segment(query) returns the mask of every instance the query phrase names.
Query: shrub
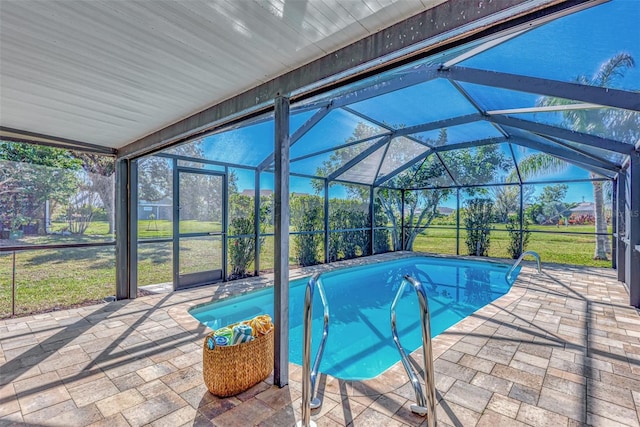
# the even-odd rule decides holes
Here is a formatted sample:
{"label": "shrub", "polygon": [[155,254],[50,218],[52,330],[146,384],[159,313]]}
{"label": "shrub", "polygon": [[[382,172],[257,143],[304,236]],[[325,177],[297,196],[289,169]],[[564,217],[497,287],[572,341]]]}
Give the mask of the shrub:
{"label": "shrub", "polygon": [[[256,247],[255,237],[248,236],[235,238],[230,245],[229,250],[229,256],[232,269],[232,272],[229,278],[234,279],[242,278],[248,276],[247,269],[254,260]],[[230,223],[229,231],[231,235],[252,235],[255,233],[254,226],[254,216],[250,215],[248,218],[238,217],[232,219]],[[263,243],[264,239],[262,237],[260,243]]]}
{"label": "shrub", "polygon": [[517,215],[513,215],[509,217],[505,226],[509,234],[509,243],[507,249],[508,253],[513,259],[517,259],[526,249],[530,236],[529,225],[529,221],[525,219],[523,222],[522,231],[522,252],[520,249],[520,238],[521,234],[520,227],[520,217]]}
{"label": "shrub", "polygon": [[391,251],[391,237],[389,229],[378,229],[374,231],[374,254],[385,253]]}
{"label": "shrub", "polygon": [[469,255],[484,256],[488,256],[488,252],[490,244],[490,222],[492,217],[493,203],[491,199],[481,198],[474,198],[466,202],[465,216],[464,220],[467,236],[465,242],[467,246]]}
{"label": "shrub", "polygon": [[[329,260],[333,261],[341,259],[350,259],[359,256],[369,255],[370,249],[370,230],[352,230],[358,228],[366,228],[370,227],[370,222],[368,204],[355,200],[346,200],[334,199],[330,201],[331,210],[330,208],[329,224],[333,230],[351,230],[353,231],[331,232],[329,240]],[[379,242],[384,246],[384,239]]]}
{"label": "shrub", "polygon": [[[317,196],[306,196],[292,196],[291,201],[291,224],[295,231],[302,232],[307,232],[320,231],[324,229],[323,218],[323,199]],[[293,255],[297,263],[303,266],[314,265],[320,263],[319,256],[324,236],[323,232],[316,234],[298,234],[293,237]]]}

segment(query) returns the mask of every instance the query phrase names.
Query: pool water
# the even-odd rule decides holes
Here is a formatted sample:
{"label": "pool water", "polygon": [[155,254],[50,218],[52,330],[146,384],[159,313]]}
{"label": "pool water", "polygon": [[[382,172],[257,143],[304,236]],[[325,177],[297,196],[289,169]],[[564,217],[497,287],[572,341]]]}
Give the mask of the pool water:
{"label": "pool water", "polygon": [[[319,371],[346,380],[361,380],[376,377],[400,360],[399,353],[393,342],[390,326],[390,306],[405,274],[409,274],[423,283],[428,294],[431,317],[431,333],[433,338],[480,308],[508,292],[511,285],[505,277],[509,264],[420,256],[336,270],[322,274],[321,281],[326,293],[330,313],[329,334]],[[273,287],[193,308],[189,313],[212,330],[265,313],[273,315]],[[422,345],[421,338],[420,311],[416,294],[411,286],[407,286],[396,308],[398,334],[405,350],[410,353]],[[309,278],[290,281],[290,353],[290,362],[302,364],[303,305],[305,286]],[[312,330],[312,362],[318,348],[323,329],[323,311],[320,298],[316,291],[314,299]],[[514,281],[519,270],[512,275]]]}

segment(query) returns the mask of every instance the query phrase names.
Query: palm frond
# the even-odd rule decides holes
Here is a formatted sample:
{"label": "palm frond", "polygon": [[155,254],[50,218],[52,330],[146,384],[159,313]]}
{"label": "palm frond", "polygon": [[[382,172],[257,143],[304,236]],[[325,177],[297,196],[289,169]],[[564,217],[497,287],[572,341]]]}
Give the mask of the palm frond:
{"label": "palm frond", "polygon": [[528,156],[520,161],[518,167],[523,180],[546,174],[561,172],[567,168],[567,162],[556,157],[545,153],[536,153]]}
{"label": "palm frond", "polygon": [[633,57],[626,53],[618,53],[606,61],[595,74],[591,80],[591,84],[595,86],[608,87],[614,82],[615,78],[623,76],[625,71],[630,68],[633,68],[635,64]]}

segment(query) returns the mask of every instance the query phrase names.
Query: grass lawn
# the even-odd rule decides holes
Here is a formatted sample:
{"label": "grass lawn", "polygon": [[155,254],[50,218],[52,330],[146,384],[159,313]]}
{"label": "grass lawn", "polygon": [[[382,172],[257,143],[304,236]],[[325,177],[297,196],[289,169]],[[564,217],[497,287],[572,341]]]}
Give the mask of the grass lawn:
{"label": "grass lawn", "polygon": [[[592,260],[595,247],[595,238],[591,235],[551,233],[541,233],[531,232],[529,243],[525,249],[535,251],[540,255],[542,262],[582,265],[600,267],[611,267],[611,260]],[[456,229],[431,228],[418,236],[414,244],[414,250],[438,253],[456,254]],[[489,257],[510,258],[507,250],[509,242],[509,234],[505,230],[503,225],[496,225],[495,229],[491,231]],[[532,226],[531,230],[542,231],[593,232],[593,226],[572,226],[567,228],[563,227],[559,229],[554,226]],[[461,255],[469,254],[465,243],[465,231],[461,228],[459,246]]]}
{"label": "grass lawn", "polygon": [[[27,250],[16,252],[16,313],[22,315],[34,312],[53,310],[98,301],[115,293],[115,246],[104,247],[32,251]],[[527,249],[538,251],[543,262],[548,262],[605,267],[611,267],[611,261],[593,261],[594,237],[589,235],[568,234],[532,233]],[[140,244],[138,258],[139,286],[172,281],[172,242]],[[449,254],[456,254],[456,230],[435,227],[417,237],[413,250]],[[29,236],[20,240],[21,244],[44,244],[103,241],[113,239],[107,233],[107,223],[93,223],[85,236]],[[8,317],[11,309],[12,254],[3,252],[0,256],[0,317]],[[206,250],[215,248],[211,243],[204,245],[197,239],[186,239],[183,243],[185,268],[193,272],[201,267],[214,257]],[[501,225],[496,227],[491,234],[490,256],[507,258],[508,234]],[[147,220],[139,222],[140,238],[171,237],[171,222],[160,221],[150,227]],[[273,237],[266,237],[261,252],[261,269],[273,269]],[[532,226],[532,230],[593,232],[593,226],[573,226],[566,228]],[[220,224],[185,221],[185,231],[210,231]],[[460,254],[466,254],[465,231],[460,230]]]}

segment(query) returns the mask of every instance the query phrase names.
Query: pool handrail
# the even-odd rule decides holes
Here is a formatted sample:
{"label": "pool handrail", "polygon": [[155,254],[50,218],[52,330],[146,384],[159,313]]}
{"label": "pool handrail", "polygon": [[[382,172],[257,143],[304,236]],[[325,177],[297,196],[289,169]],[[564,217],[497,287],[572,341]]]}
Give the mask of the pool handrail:
{"label": "pool handrail", "polygon": [[537,270],[538,274],[541,273],[541,260],[539,254],[534,251],[524,251],[513,264],[507,272],[505,277],[506,277],[507,282],[511,282],[511,276],[514,271],[518,265],[522,262],[523,258],[527,255],[531,255],[536,259],[537,263]]}
{"label": "pool handrail", "polygon": [[[310,410],[317,408],[321,405],[321,401],[316,394],[316,382],[318,370],[321,361],[329,331],[329,308],[325,293],[320,278],[320,273],[315,273],[309,280],[306,286],[304,304],[303,323],[304,321],[303,342],[302,402],[302,420],[296,424],[306,427],[316,424],[310,420]],[[313,367],[311,367],[311,325],[312,319],[313,297],[314,291],[317,286],[324,309],[324,320],[323,333],[319,348],[315,358]]]}
{"label": "pool handrail", "polygon": [[[436,399],[430,322],[430,314],[428,304],[428,298],[425,290],[421,282],[408,275],[405,275],[392,303],[390,308],[392,336],[401,356],[401,361],[408,375],[416,396],[416,403],[410,406],[411,411],[422,416],[427,416],[427,423],[428,427],[434,427],[436,424]],[[422,345],[424,365],[424,381],[427,394],[425,398],[420,382],[401,344],[397,333],[396,314],[396,306],[404,290],[408,282],[415,290],[419,301],[422,330]]]}

